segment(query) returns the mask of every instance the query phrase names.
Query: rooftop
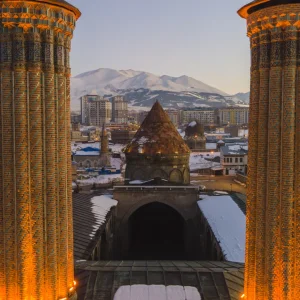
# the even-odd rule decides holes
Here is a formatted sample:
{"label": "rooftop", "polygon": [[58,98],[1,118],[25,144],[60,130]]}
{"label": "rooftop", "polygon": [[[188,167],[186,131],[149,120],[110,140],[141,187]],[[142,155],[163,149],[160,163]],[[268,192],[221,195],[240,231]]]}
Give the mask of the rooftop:
{"label": "rooftop", "polygon": [[159,102],[156,102],[147,116],[131,142],[127,146],[125,149],[125,154],[136,154],[155,155],[159,154],[164,155],[173,155],[177,154],[181,155],[184,154],[188,155],[190,151],[188,147],[180,135],[171,121],[167,113],[163,109]]}
{"label": "rooftop", "polygon": [[98,240],[98,235],[101,235],[102,231],[104,228],[106,220],[112,208],[117,205],[117,201],[112,199],[108,196],[94,194],[90,195],[84,194],[79,194],[73,193],[73,211],[74,233],[74,254],[75,260],[82,259],[88,259]]}
{"label": "rooftop", "polygon": [[233,145],[228,145],[221,147],[221,149],[220,150],[223,155],[243,155],[248,154],[248,145],[235,144]]}
{"label": "rooftop", "polygon": [[220,196],[215,196],[201,195],[202,200],[198,201],[198,205],[205,218],[206,218],[215,236],[219,243],[226,260],[243,263],[245,259],[245,244],[246,222],[246,216],[233,199],[228,195],[222,195],[222,191]]}
{"label": "rooftop", "polygon": [[77,291],[79,299],[94,300],[98,299],[109,300],[114,299],[114,295],[121,286],[145,285],[182,286],[195,287],[199,292],[202,299],[227,300],[238,300],[243,292],[244,264],[228,262],[173,261],[80,261],[76,263],[76,279],[78,283],[78,287]]}

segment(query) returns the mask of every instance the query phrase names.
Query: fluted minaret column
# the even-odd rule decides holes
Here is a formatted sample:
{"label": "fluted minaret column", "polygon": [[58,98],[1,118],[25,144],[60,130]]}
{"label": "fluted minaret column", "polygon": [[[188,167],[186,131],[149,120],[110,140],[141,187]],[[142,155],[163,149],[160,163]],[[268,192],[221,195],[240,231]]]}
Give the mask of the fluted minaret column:
{"label": "fluted minaret column", "polygon": [[70,146],[70,71],[69,60],[70,44],[76,21],[80,15],[79,11],[67,2],[57,0],[15,1],[3,0],[0,9],[0,300],[38,299],[42,300],[75,299],[73,248],[72,204]]}
{"label": "fluted minaret column", "polygon": [[298,152],[300,144],[300,94],[299,90],[300,34],[300,1],[271,0],[267,1],[254,1],[242,8],[238,13],[247,20],[252,53],[249,140],[249,178],[247,196],[247,218],[245,284],[245,298],[253,300],[265,300],[269,299],[290,300],[299,298],[300,280],[299,270],[300,264],[300,237],[299,233],[300,225],[300,160]]}
{"label": "fluted minaret column", "polygon": [[44,239],[43,232],[44,224],[43,219],[38,216],[44,215],[43,196],[44,191],[43,178],[43,115],[42,111],[43,105],[43,99],[41,93],[42,89],[41,78],[41,38],[39,33],[29,33],[26,35],[27,51],[27,89],[28,93],[27,95],[29,110],[29,127],[30,137],[29,142],[31,151],[30,152],[30,180],[32,220],[33,224],[32,228],[33,242],[32,250],[33,254],[33,264],[35,267],[34,280],[38,284],[32,288],[37,290],[33,292],[39,297],[42,297],[45,290],[44,260],[46,254],[43,250],[43,246],[39,241]]}
{"label": "fluted minaret column", "polygon": [[[65,40],[64,55],[65,75],[65,79],[66,115],[65,129],[66,135],[67,145],[71,145],[71,134],[70,130],[71,118],[70,102],[71,102],[70,92],[71,84],[70,80],[71,76],[70,61],[71,41],[71,37],[66,37]],[[68,238],[68,252],[67,250],[68,257],[68,261],[72,261],[68,265],[68,282],[74,278],[74,266],[72,258],[73,256],[74,243],[73,236],[73,214],[72,210],[68,209],[67,214],[68,212],[68,233],[69,231]],[[66,147],[67,165],[67,185],[68,187],[72,186],[72,170],[71,166],[72,162],[71,157],[71,147]],[[72,189],[68,188],[67,191],[67,202],[68,208],[72,206]]]}

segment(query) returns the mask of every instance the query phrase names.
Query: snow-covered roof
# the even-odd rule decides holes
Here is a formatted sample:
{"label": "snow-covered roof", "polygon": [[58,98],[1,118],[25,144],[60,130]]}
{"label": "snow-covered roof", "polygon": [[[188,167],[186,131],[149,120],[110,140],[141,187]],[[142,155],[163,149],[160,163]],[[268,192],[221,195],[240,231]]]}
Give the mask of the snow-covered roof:
{"label": "snow-covered roof", "polygon": [[114,297],[114,300],[184,300],[201,300],[200,295],[198,291],[195,287],[186,286],[188,287],[178,286],[151,285],[135,285],[129,286],[121,286],[117,291]]}
{"label": "snow-covered roof", "polygon": [[230,145],[228,146],[229,150],[231,150],[236,151],[241,149],[248,150],[248,144],[247,146],[245,145],[246,146],[238,145]]}
{"label": "snow-covered roof", "polygon": [[224,155],[244,155],[248,153],[248,145],[244,145],[234,144],[232,145],[228,145],[221,147],[221,153]]}
{"label": "snow-covered roof", "polygon": [[206,149],[209,150],[213,150],[217,148],[217,144],[215,143],[206,143]]}
{"label": "snow-covered roof", "polygon": [[110,183],[114,181],[121,182],[123,181],[122,175],[120,174],[108,174],[106,175],[99,175],[99,176],[86,179],[78,180],[76,181],[81,185],[100,184],[106,184]]}
{"label": "snow-covered roof", "polygon": [[198,205],[208,222],[217,240],[220,242],[220,246],[225,256],[226,260],[237,262],[244,262],[245,252],[245,243],[246,221],[245,215],[242,211],[230,196],[214,196],[202,195],[203,200],[198,201]]}
{"label": "snow-covered roof", "polygon": [[91,199],[92,209],[92,213],[93,213],[97,223],[97,225],[95,225],[93,230],[90,236],[92,238],[101,225],[105,223],[106,221],[106,217],[111,208],[117,205],[118,201],[115,200],[106,195],[101,195],[103,196],[96,196]]}
{"label": "snow-covered roof", "polygon": [[215,162],[206,160],[205,158],[213,159],[216,157],[220,156],[220,153],[218,152],[211,153],[209,152],[202,153],[192,152],[190,156],[189,167],[190,165],[190,170],[193,171],[201,169],[208,169],[214,167],[221,167],[220,163]]}
{"label": "snow-covered roof", "polygon": [[77,156],[99,156],[99,151],[76,151],[74,155]]}

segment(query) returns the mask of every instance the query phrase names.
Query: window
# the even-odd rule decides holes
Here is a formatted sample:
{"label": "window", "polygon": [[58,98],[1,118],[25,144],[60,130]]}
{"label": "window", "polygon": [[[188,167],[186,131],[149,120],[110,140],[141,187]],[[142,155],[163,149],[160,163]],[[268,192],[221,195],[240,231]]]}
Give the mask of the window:
{"label": "window", "polygon": [[243,162],[243,158],[241,156],[240,160],[241,164]]}
{"label": "window", "polygon": [[238,163],[238,158],[235,158],[235,163]]}
{"label": "window", "polygon": [[231,157],[230,159],[230,163],[232,163],[233,162]]}

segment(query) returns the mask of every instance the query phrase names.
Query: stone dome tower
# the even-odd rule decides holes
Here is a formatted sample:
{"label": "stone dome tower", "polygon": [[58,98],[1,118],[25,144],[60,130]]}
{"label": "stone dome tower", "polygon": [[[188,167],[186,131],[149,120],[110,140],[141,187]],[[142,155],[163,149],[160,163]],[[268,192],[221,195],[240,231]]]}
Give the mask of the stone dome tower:
{"label": "stone dome tower", "polygon": [[195,120],[188,124],[188,125],[185,130],[185,140],[190,149],[195,150],[193,149],[204,150],[206,149],[206,138],[204,132],[204,126],[197,121]]}
{"label": "stone dome tower", "polygon": [[189,174],[189,164],[190,150],[181,137],[171,121],[169,117],[158,102],[156,102],[147,116],[131,142],[127,146],[125,149],[127,163],[125,176],[128,181],[137,180],[147,181],[156,178],[167,180],[173,183],[184,184],[189,184],[190,179]]}

